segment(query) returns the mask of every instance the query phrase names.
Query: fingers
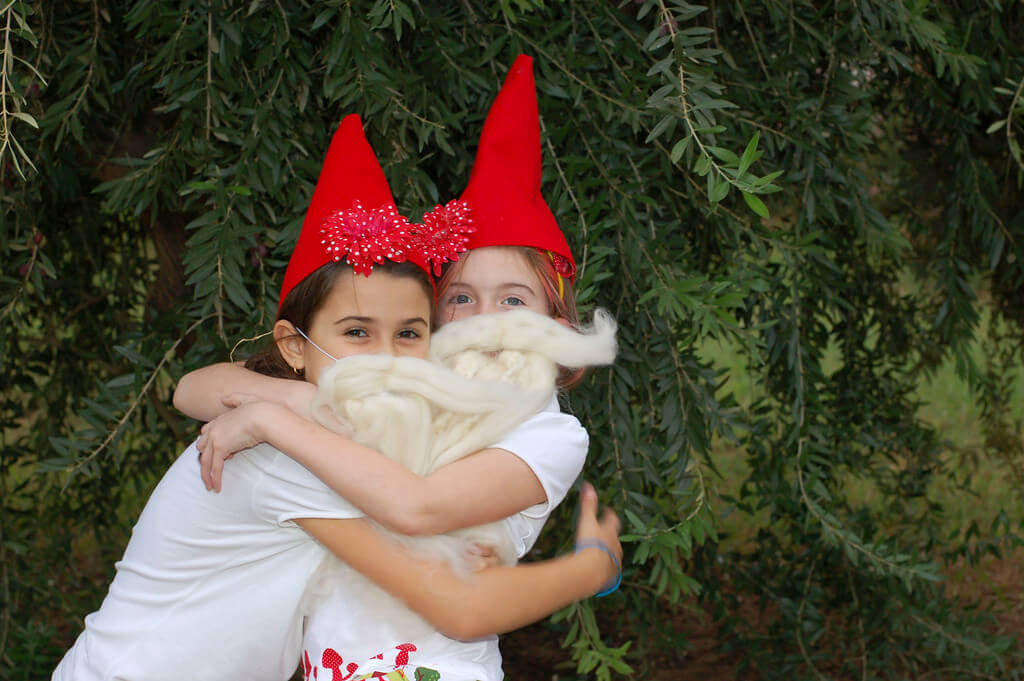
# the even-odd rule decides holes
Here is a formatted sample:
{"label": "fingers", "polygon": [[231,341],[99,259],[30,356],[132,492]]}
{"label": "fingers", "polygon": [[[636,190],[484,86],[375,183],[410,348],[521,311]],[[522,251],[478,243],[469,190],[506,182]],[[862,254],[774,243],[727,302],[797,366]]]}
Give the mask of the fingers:
{"label": "fingers", "polygon": [[479,571],[490,567],[494,567],[501,564],[500,558],[493,548],[476,544],[471,544],[465,551],[466,562],[473,571]]}
{"label": "fingers", "polygon": [[590,483],[584,482],[580,489],[580,510],[578,519],[576,552],[583,550],[599,550],[606,555],[603,569],[605,576],[604,586],[594,595],[599,596],[607,595],[618,589],[622,574],[621,569],[623,553],[619,537],[621,523],[616,513],[611,508],[604,508],[598,519],[598,500],[596,491]]}
{"label": "fingers", "polygon": [[207,491],[221,492],[221,478],[224,457],[216,455],[218,451],[213,440],[206,431],[208,424],[202,428],[202,433],[197,443],[197,448],[200,453],[201,478]]}
{"label": "fingers", "polygon": [[[584,481],[580,490],[580,518],[582,523],[587,516],[597,520],[598,500],[597,492],[594,487],[588,482]],[[621,527],[621,523],[616,513],[610,508],[606,508],[602,511],[600,519],[596,522],[603,528],[608,530],[617,536]]]}
{"label": "fingers", "polygon": [[225,458],[221,456],[213,456],[210,471],[211,483],[213,487],[213,490],[219,493],[221,489],[222,476]]}
{"label": "fingers", "polygon": [[211,472],[211,468],[213,457],[213,452],[210,446],[207,438],[204,438],[204,446],[200,448],[200,455],[201,477],[205,486],[208,491],[215,489]]}
{"label": "fingers", "polygon": [[593,486],[588,482],[583,482],[580,489],[579,511],[577,521],[577,537],[593,534],[598,528],[597,514],[598,506],[598,501],[597,494]]}
{"label": "fingers", "polygon": [[616,513],[611,508],[607,508],[603,511],[600,523],[601,525],[609,529],[617,535],[619,533],[621,526],[621,522]]}
{"label": "fingers", "polygon": [[208,453],[201,452],[200,456],[201,478],[204,484],[205,488],[209,491],[213,489],[213,483],[210,474],[210,458]]}
{"label": "fingers", "polygon": [[208,475],[209,453],[209,439],[206,434],[208,424],[204,424],[196,441],[196,447],[199,453],[199,461],[201,469],[201,478],[207,490],[211,490],[211,481]]}
{"label": "fingers", "polygon": [[582,485],[580,491],[580,511],[581,515],[586,514],[596,516],[598,501],[596,490],[590,483],[585,481]]}
{"label": "fingers", "polygon": [[200,456],[202,479],[208,491],[221,492],[221,483],[224,461],[223,457],[216,456],[212,448]]}

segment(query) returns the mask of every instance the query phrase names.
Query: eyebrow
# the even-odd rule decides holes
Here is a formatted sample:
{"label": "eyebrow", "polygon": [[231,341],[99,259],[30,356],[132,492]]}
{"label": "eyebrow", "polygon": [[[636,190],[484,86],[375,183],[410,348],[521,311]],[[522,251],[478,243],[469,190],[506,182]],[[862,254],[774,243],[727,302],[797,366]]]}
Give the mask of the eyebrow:
{"label": "eyebrow", "polygon": [[512,282],[500,284],[497,288],[500,289],[506,289],[510,288],[519,289],[526,291],[534,295],[537,295],[535,291],[528,285]]}
{"label": "eyebrow", "polygon": [[[505,282],[495,286],[496,289],[502,289],[515,288],[524,290],[535,294],[535,292],[530,286],[515,282]],[[473,286],[465,282],[455,281],[450,284],[447,288],[448,291],[454,288],[463,288],[471,290],[475,290]]]}
{"label": "eyebrow", "polygon": [[[334,322],[334,325],[350,322],[355,322],[365,324],[369,324],[379,321],[375,318],[362,316],[346,316]],[[424,325],[428,324],[426,320],[421,317],[415,317],[400,321],[400,325],[407,325],[419,323]]]}

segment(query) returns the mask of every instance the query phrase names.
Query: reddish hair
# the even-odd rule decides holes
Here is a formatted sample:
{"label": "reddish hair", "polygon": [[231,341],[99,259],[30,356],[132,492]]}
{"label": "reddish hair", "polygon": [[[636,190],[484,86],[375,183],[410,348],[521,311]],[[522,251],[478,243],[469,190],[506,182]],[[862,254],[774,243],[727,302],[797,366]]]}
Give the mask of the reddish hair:
{"label": "reddish hair", "polygon": [[[499,248],[504,248],[520,254],[530,268],[538,277],[541,283],[549,314],[553,318],[566,320],[572,328],[579,330],[579,321],[574,291],[571,282],[557,273],[552,259],[547,252],[533,247],[523,246],[495,246]],[[586,372],[586,368],[571,368],[561,367],[556,383],[558,389],[569,390],[580,384]],[[447,264],[437,283],[438,299],[441,300],[452,283],[458,263],[454,262]],[[460,261],[465,261],[471,255],[472,251],[460,255]]]}

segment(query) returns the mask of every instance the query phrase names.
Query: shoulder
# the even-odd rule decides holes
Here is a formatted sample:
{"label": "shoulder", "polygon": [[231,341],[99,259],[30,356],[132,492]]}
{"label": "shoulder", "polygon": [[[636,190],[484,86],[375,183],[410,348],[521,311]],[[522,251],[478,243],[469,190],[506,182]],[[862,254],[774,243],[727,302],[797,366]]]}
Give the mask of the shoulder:
{"label": "shoulder", "polygon": [[491,446],[508,451],[525,460],[547,489],[550,477],[565,478],[569,485],[582,469],[589,449],[589,435],[577,418],[560,410],[555,398],[548,406],[515,428],[505,438]]}
{"label": "shoulder", "polygon": [[[301,464],[270,444],[262,443],[241,453],[236,457],[239,468],[248,467],[259,477],[258,487],[261,492],[280,489],[293,492],[299,489],[310,491],[327,490],[326,485]],[[233,461],[225,466],[226,473],[229,469]]]}
{"label": "shoulder", "polygon": [[[540,439],[556,443],[562,446],[570,446],[581,447],[585,450],[589,443],[589,434],[576,416],[562,412],[554,395],[548,405],[542,410],[514,428],[503,441],[533,440]],[[501,444],[494,445],[503,448]]]}
{"label": "shoulder", "polygon": [[260,472],[259,480],[253,488],[252,502],[257,513],[275,524],[289,524],[297,518],[353,518],[362,516],[361,512],[340,496],[302,465],[271,445],[264,443],[246,451],[244,455],[248,464]]}

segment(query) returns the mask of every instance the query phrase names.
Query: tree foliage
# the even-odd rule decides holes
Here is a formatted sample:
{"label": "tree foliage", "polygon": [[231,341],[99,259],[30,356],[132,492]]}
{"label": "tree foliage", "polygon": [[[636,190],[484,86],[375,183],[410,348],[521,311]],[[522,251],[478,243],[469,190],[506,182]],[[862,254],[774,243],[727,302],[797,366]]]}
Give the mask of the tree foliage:
{"label": "tree foliage", "polygon": [[[632,632],[626,641],[602,639],[591,602],[554,617],[581,675],[602,678],[643,668],[644,653],[674,635],[660,611],[699,592],[763,678],[962,678],[963,668],[985,678],[1019,676],[1017,642],[983,633],[984,615],[949,598],[939,578],[944,563],[1001,551],[1017,539],[1021,519],[1001,516],[990,527],[950,528],[929,489],[939,480],[967,487],[971,472],[998,458],[1024,478],[1021,425],[1008,407],[1024,329],[1024,161],[1024,7],[1016,1],[868,0],[738,2],[523,0],[484,3],[401,0],[297,2],[189,0],[0,1],[0,368],[2,378],[0,678],[41,678],[98,602],[139,507],[170,460],[197,430],[169,407],[174,381],[190,368],[227,358],[238,343],[270,328],[280,280],[331,133],[344,113],[361,113],[403,211],[415,216],[463,190],[486,110],[516,53],[535,56],[545,159],[544,192],[579,257],[581,305],[609,307],[621,322],[620,359],[568,398],[593,435],[587,475],[624,517],[628,552],[625,588],[596,613]],[[918,417],[915,388],[946,359],[953,359],[983,408],[985,447],[972,457],[954,451]],[[730,506],[760,525],[749,551],[719,552],[714,513]],[[745,451],[750,474],[735,497],[715,498],[716,442]],[[738,403],[710,346],[736,346],[756,387],[750,402]],[[766,624],[756,629],[735,614],[740,594],[759,602]],[[568,542],[568,510],[540,548],[550,554]],[[848,494],[852,480],[873,484],[883,501],[868,506]],[[992,314],[982,336],[980,297]]]}

